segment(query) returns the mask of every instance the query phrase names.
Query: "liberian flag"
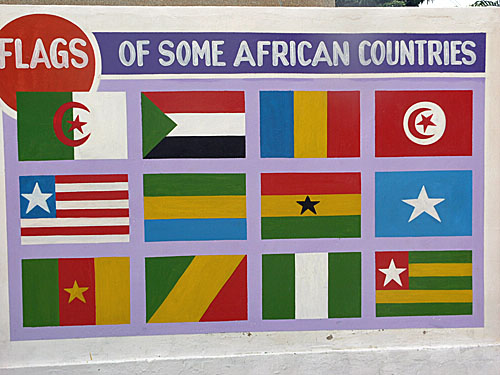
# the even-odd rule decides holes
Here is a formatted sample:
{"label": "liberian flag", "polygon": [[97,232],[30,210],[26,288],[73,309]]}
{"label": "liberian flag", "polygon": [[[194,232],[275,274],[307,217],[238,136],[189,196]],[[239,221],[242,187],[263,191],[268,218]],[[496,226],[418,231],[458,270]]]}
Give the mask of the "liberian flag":
{"label": "liberian flag", "polygon": [[360,157],[360,95],[359,91],[260,91],[260,116],[261,158],[319,158]]}
{"label": "liberian flag", "polygon": [[49,176],[42,176],[19,176],[20,189],[21,244],[85,243],[118,242],[129,242],[129,220],[128,175],[67,175]]}
{"label": "liberian flag", "polygon": [[290,254],[264,254],[262,258],[262,303],[263,319],[315,319],[361,317],[361,252],[346,252],[344,253],[312,253]]}
{"label": "liberian flag", "polygon": [[164,158],[245,158],[245,104],[244,91],[186,91],[184,92],[143,92],[141,99],[143,135],[143,155],[145,159]]}

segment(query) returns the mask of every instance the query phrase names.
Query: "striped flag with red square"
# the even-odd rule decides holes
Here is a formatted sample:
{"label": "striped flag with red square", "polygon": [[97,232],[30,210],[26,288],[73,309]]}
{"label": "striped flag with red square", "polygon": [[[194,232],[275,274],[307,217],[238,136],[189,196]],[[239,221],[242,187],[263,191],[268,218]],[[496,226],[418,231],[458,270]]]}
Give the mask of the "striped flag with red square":
{"label": "striped flag with red square", "polygon": [[19,176],[20,192],[21,244],[90,243],[115,242],[129,242],[129,209],[128,176],[123,174],[103,174],[97,175]]}

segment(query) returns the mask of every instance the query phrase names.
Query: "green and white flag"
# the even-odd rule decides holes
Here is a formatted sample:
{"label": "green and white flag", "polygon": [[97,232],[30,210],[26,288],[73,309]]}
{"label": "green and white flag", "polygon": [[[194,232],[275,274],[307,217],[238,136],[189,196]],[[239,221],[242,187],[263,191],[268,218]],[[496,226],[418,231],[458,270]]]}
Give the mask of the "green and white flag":
{"label": "green and white flag", "polygon": [[361,253],[356,252],[345,253],[312,253],[290,254],[264,254],[262,261],[263,291],[262,289],[263,319],[315,319],[361,317]]}
{"label": "green and white flag", "polygon": [[122,92],[100,92],[96,93],[78,92],[17,92],[17,106],[18,156],[20,161],[57,160],[114,159],[127,159],[127,135],[126,94]]}

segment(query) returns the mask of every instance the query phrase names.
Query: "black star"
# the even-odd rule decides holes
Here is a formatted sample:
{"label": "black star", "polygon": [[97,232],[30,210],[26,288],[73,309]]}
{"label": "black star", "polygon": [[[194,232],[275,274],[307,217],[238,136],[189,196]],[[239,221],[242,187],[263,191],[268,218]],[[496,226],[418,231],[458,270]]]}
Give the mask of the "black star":
{"label": "black star", "polygon": [[298,204],[302,206],[301,215],[305,213],[309,209],[312,213],[317,214],[316,210],[314,206],[319,203],[321,202],[319,201],[311,201],[309,196],[307,196],[304,201],[296,201]]}

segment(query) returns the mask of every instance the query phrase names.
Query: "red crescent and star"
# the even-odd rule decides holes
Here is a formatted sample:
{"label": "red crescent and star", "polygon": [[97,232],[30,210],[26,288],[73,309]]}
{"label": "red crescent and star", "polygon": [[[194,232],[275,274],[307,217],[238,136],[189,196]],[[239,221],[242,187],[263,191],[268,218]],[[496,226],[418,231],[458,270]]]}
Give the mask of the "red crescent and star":
{"label": "red crescent and star", "polygon": [[[85,110],[90,113],[90,111],[84,104],[77,102],[69,102],[61,105],[54,115],[53,126],[56,137],[64,144],[71,147],[77,147],[81,145],[86,142],[89,138],[91,134],[90,133],[84,137],[78,140],[74,140],[69,138],[65,135],[62,127],[64,114],[70,109],[76,108]],[[71,126],[69,130],[70,131],[77,129],[82,135],[83,133],[82,127],[88,123],[80,121],[80,116],[78,115],[75,120],[71,121],[67,121]]]}

